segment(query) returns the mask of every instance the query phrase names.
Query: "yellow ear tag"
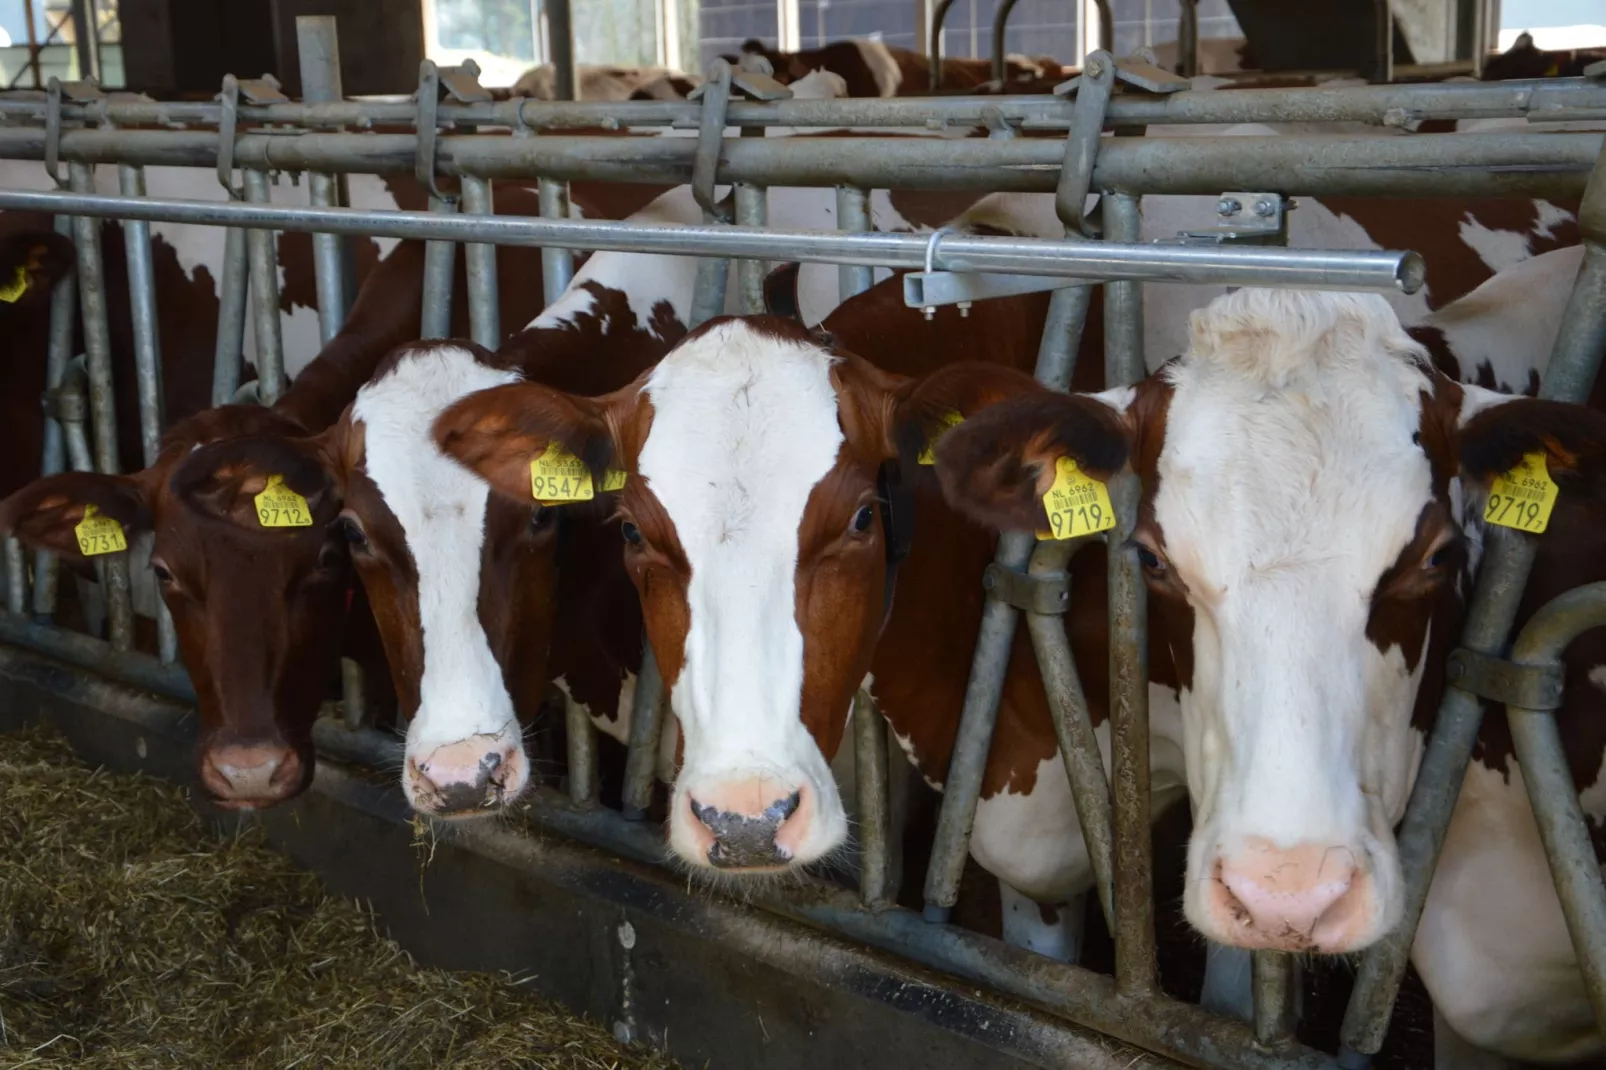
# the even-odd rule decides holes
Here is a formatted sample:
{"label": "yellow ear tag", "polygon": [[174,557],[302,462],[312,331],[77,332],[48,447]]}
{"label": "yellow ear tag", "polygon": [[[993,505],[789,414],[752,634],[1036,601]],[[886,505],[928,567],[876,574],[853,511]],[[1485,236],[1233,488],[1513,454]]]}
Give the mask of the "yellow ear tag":
{"label": "yellow ear tag", "polygon": [[1527,453],[1510,471],[1493,479],[1483,518],[1488,523],[1536,534],[1545,532],[1560,490],[1548,473],[1545,450]]}
{"label": "yellow ear tag", "polygon": [[595,493],[591,473],[584,463],[554,440],[540,456],[530,462],[532,494],[537,501],[548,504],[593,500]]}
{"label": "yellow ear tag", "polygon": [[601,488],[603,492],[615,492],[623,489],[627,481],[627,473],[620,469],[610,468],[605,471]]}
{"label": "yellow ear tag", "polygon": [[86,557],[128,550],[123,526],[114,518],[99,515],[98,506],[87,505],[81,520],[74,529],[81,553]]}
{"label": "yellow ear tag", "polygon": [[1106,485],[1081,471],[1074,460],[1068,457],[1059,457],[1056,462],[1056,478],[1042,500],[1050,523],[1050,531],[1038,533],[1039,538],[1063,540],[1094,534],[1115,527],[1116,518]]}
{"label": "yellow ear tag", "polygon": [[254,499],[260,525],[265,528],[312,527],[313,521],[307,500],[284,483],[282,475],[270,475],[264,488]]}
{"label": "yellow ear tag", "polygon": [[29,277],[25,267],[19,265],[10,281],[0,287],[0,301],[8,304],[17,302],[27,291],[29,284]]}
{"label": "yellow ear tag", "polygon": [[947,431],[963,422],[963,415],[956,411],[951,411],[939,417],[939,428],[928,440],[923,450],[917,458],[919,464],[928,466],[935,465],[934,450],[936,443]]}

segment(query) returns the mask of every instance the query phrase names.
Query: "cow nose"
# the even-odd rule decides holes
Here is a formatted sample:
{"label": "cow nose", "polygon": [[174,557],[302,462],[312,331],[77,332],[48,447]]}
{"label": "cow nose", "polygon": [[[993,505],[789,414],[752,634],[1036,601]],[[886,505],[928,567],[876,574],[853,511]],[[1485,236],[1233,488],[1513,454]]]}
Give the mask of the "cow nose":
{"label": "cow nose", "polygon": [[236,742],[210,746],[203,753],[199,771],[203,785],[218,802],[241,808],[271,805],[296,793],[302,781],[302,761],[293,749],[283,744],[264,742]]}
{"label": "cow nose", "polygon": [[1357,865],[1364,852],[1351,846],[1307,843],[1283,849],[1266,840],[1251,839],[1231,855],[1217,861],[1207,906],[1218,937],[1235,946],[1273,950],[1339,953],[1355,949],[1359,935],[1370,930],[1377,909],[1370,873]]}
{"label": "cow nose", "polygon": [[810,807],[805,807],[805,788],[799,788],[777,797],[773,782],[754,780],[717,786],[704,792],[702,800],[688,793],[687,799],[691,813],[705,832],[706,846],[704,854],[710,866],[721,869],[750,869],[784,867],[791,863],[797,845],[807,833]]}
{"label": "cow nose", "polygon": [[510,740],[504,735],[481,735],[436,747],[422,758],[409,759],[407,771],[415,808],[438,817],[481,812],[512,800],[525,788],[528,778],[528,765],[517,737]]}

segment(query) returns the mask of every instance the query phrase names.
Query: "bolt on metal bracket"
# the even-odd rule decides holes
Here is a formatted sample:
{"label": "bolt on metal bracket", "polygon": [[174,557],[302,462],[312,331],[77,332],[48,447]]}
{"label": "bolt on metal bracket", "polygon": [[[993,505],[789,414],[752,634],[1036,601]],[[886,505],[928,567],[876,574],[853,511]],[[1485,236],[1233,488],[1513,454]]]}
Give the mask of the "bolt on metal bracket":
{"label": "bolt on metal bracket", "polygon": [[[1128,56],[1113,61],[1115,80],[1147,93],[1166,94],[1188,89],[1191,83],[1188,79],[1169,72],[1138,56]],[[1053,94],[1058,97],[1068,97],[1077,92],[1081,85],[1082,75],[1078,74],[1054,87]],[[1084,71],[1097,76],[1099,69],[1095,56],[1090,56]]]}
{"label": "bolt on metal bracket", "polygon": [[995,562],[986,567],[982,579],[983,588],[989,597],[1006,603],[1024,612],[1042,615],[1059,615],[1066,612],[1069,600],[1068,579],[1064,571],[1035,576],[1005,567]]}
{"label": "bolt on metal bracket", "polygon": [[1217,203],[1218,223],[1212,227],[1180,232],[1177,238],[1169,240],[1166,244],[1282,244],[1286,239],[1286,213],[1292,206],[1278,193],[1229,191],[1222,194]]}
{"label": "bolt on metal bracket", "polygon": [[1466,648],[1457,648],[1448,656],[1447,677],[1452,686],[1491,701],[1536,710],[1554,710],[1560,708],[1564,693],[1565,669],[1561,663],[1523,664],[1485,654]]}

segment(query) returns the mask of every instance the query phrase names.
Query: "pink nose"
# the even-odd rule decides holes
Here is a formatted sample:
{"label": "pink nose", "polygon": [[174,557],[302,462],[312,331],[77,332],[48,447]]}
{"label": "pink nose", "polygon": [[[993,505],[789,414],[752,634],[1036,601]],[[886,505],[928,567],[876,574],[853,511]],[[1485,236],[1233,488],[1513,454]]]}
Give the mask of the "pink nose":
{"label": "pink nose", "polygon": [[500,735],[481,735],[434,748],[422,759],[409,759],[407,770],[416,810],[441,816],[474,813],[512,801],[524,790],[528,779],[528,765],[520,741]]}
{"label": "pink nose", "polygon": [[263,742],[221,744],[208,747],[201,757],[200,775],[203,786],[222,804],[245,808],[270,805],[295,794],[302,785],[302,764],[294,750],[282,744]]}
{"label": "pink nose", "polygon": [[686,812],[681,815],[698,860],[719,869],[735,870],[784,868],[789,865],[808,834],[814,817],[813,795],[806,786],[790,789],[775,780],[755,778],[707,785],[688,791]]}
{"label": "pink nose", "polygon": [[1218,859],[1205,906],[1216,932],[1209,935],[1235,946],[1263,949],[1339,953],[1353,949],[1370,925],[1378,909],[1369,872],[1359,867],[1360,850],[1344,846],[1307,843],[1284,849],[1262,838],[1251,838],[1229,857]]}

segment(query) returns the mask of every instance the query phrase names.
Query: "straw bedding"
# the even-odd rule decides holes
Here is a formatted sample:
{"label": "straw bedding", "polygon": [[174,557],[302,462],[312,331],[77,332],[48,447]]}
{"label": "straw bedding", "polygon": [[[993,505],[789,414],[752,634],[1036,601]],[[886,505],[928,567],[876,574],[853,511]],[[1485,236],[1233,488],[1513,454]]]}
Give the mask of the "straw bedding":
{"label": "straw bedding", "polygon": [[328,896],[315,877],[297,870],[253,831],[222,840],[190,811],[183,790],[154,779],[87,770],[61,738],[38,728],[0,738],[0,1068],[272,1067],[276,1068],[537,1067],[555,1070],[666,1070],[673,1065],[660,1054],[619,1046],[607,1033],[523,992],[513,978],[420,969],[398,945],[376,933],[375,919],[357,903]]}

